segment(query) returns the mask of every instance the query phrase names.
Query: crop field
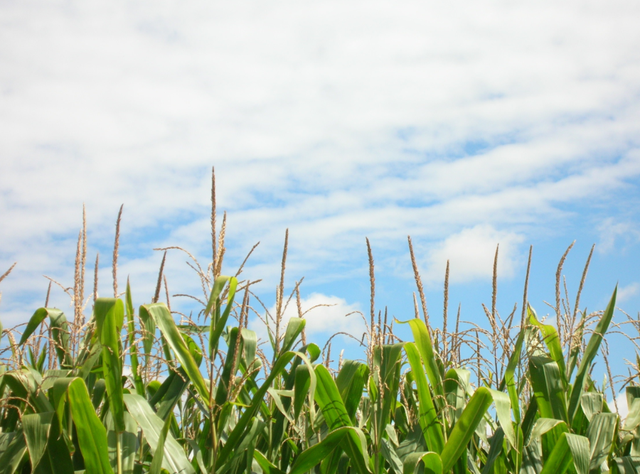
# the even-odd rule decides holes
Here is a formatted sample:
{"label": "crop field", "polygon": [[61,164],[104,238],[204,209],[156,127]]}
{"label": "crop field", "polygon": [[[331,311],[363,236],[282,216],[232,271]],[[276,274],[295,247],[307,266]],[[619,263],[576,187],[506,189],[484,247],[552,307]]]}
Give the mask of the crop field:
{"label": "crop field", "polygon": [[[45,305],[35,311],[27,324],[2,331],[0,362],[0,473],[101,473],[320,474],[502,473],[553,474],[640,473],[640,389],[637,366],[624,382],[629,412],[623,420],[608,402],[608,388],[591,379],[595,359],[601,356],[609,367],[605,341],[616,307],[617,288],[601,289],[612,297],[604,310],[588,313],[580,311],[580,295],[589,264],[587,259],[579,291],[571,298],[562,287],[560,274],[566,253],[557,267],[554,326],[545,323],[527,303],[527,287],[525,283],[521,310],[502,319],[496,310],[496,273],[491,307],[485,307],[486,326],[461,326],[460,316],[447,316],[446,282],[444,326],[435,328],[429,322],[419,270],[409,241],[416,285],[415,316],[407,321],[392,320],[375,306],[375,269],[368,241],[371,300],[363,360],[331,360],[331,345],[323,347],[307,339],[298,285],[285,295],[286,239],[274,313],[260,305],[240,267],[233,275],[223,275],[225,222],[218,229],[213,195],[212,220],[212,262],[201,266],[188,252],[207,298],[191,297],[201,308],[192,318],[170,306],[162,261],[153,300],[134,307],[135,288],[113,286],[113,298],[96,298],[97,276],[86,275],[86,225],[78,240],[74,285],[68,291],[73,303],[73,315]],[[269,340],[263,346],[248,325],[249,315],[258,313],[268,328]],[[410,329],[411,338],[401,341],[393,329],[401,324]],[[297,304],[299,318],[282,319],[286,306]],[[629,317],[623,332],[640,330],[638,321]],[[115,234],[113,274],[116,279],[119,231]],[[10,268],[0,279],[10,278]]]}

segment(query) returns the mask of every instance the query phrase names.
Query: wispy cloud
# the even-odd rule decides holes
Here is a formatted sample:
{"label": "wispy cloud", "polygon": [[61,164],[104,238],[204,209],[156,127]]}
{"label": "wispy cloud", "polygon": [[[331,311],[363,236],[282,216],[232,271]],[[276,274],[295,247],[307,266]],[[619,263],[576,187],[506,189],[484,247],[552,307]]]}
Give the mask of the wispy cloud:
{"label": "wispy cloud", "polygon": [[[344,338],[348,341],[361,341],[366,330],[360,307],[357,303],[348,303],[344,298],[317,293],[313,293],[301,300],[301,310],[306,321],[305,330],[310,341],[318,343],[325,342],[335,334],[343,333]],[[297,305],[294,298],[285,308],[281,322],[281,332],[285,332],[289,319],[299,316]],[[249,328],[254,330],[263,341],[269,340],[266,327],[258,318],[254,318],[249,324]],[[274,305],[269,312],[274,318],[276,313]],[[274,322],[270,322],[271,330],[275,332]]]}
{"label": "wispy cloud", "polygon": [[[640,172],[639,77],[637,3],[628,0],[597,4],[544,2],[516,5],[501,3],[348,2],[327,1],[315,5],[284,1],[268,3],[242,1],[222,6],[200,1],[174,8],[168,4],[129,5],[126,1],[53,3],[33,0],[0,5],[0,129],[0,216],[0,269],[18,259],[15,275],[3,282],[6,310],[16,310],[9,294],[28,291],[43,272],[70,281],[62,266],[71,261],[83,203],[88,207],[90,251],[108,265],[117,208],[124,202],[123,237],[131,236],[121,263],[139,281],[157,265],[158,256],[145,249],[168,244],[182,245],[205,257],[209,254],[208,207],[209,167],[217,166],[219,208],[229,210],[229,258],[236,262],[258,240],[262,242],[252,265],[276,276],[284,229],[291,228],[291,271],[297,275],[332,263],[336,280],[349,272],[367,234],[378,248],[389,248],[409,234],[424,247],[428,266],[440,280],[446,259],[452,261],[452,278],[464,281],[487,277],[495,244],[501,243],[501,275],[514,274],[523,241],[551,232],[592,208],[602,215],[619,211],[610,196],[634,187]],[[611,248],[625,229],[612,226],[603,232],[603,249]],[[180,273],[177,285],[190,280]],[[633,222],[628,216],[611,222]]]}
{"label": "wispy cloud", "polygon": [[607,217],[598,225],[598,230],[600,234],[600,242],[598,248],[599,252],[605,254],[612,252],[616,247],[624,249],[631,243],[634,243],[640,240],[640,230],[635,222],[625,221],[621,221],[617,218],[613,217]]}
{"label": "wispy cloud", "polygon": [[618,304],[622,303],[639,294],[640,294],[640,283],[634,282],[619,288],[617,292],[617,300],[616,300]]}
{"label": "wispy cloud", "polygon": [[517,247],[523,240],[523,236],[513,233],[496,231],[492,226],[481,225],[462,230],[462,231],[447,238],[435,248],[428,253],[426,280],[430,282],[440,282],[448,259],[450,263],[450,282],[455,283],[468,281],[480,278],[491,278],[495,253],[499,244],[498,274],[506,278],[513,276],[516,264],[516,260],[520,258]]}

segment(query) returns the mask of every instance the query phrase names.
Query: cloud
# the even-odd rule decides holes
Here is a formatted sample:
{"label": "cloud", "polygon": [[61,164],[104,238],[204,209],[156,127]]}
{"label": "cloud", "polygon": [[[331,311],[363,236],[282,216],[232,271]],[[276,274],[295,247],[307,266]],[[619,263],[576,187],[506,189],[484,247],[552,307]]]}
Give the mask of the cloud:
{"label": "cloud", "polygon": [[619,288],[617,292],[617,300],[616,298],[617,303],[621,303],[639,294],[640,294],[640,283],[634,282]]}
{"label": "cloud", "polygon": [[[301,309],[306,321],[305,330],[309,340],[318,343],[322,343],[336,333],[346,333],[360,341],[365,332],[366,328],[360,312],[360,306],[356,303],[349,303],[344,299],[336,296],[326,295],[319,293],[312,293],[308,296],[301,299]],[[299,312],[294,298],[284,311],[281,327],[283,335],[290,317],[298,317]],[[265,341],[269,340],[266,328],[257,317],[249,323],[249,328],[255,330],[260,338]],[[275,318],[276,309],[274,305],[268,312]]]}
{"label": "cloud", "polygon": [[[209,253],[208,206],[211,165],[217,166],[218,209],[228,209],[228,266],[237,265],[255,242],[262,242],[250,265],[276,275],[284,228],[291,228],[290,270],[298,277],[324,265],[335,269],[326,279],[338,280],[355,267],[366,235],[385,250],[411,233],[415,244],[434,249],[428,258],[430,278],[441,280],[446,258],[452,258],[452,281],[465,281],[490,275],[494,245],[501,242],[501,275],[509,276],[517,263],[517,244],[536,235],[551,233],[585,213],[598,212],[594,219],[621,211],[608,200],[622,190],[635,189],[640,170],[639,97],[637,3],[629,1],[584,6],[581,2],[479,5],[465,0],[456,3],[328,1],[313,5],[280,0],[264,5],[248,0],[222,6],[198,0],[176,9],[170,4],[132,4],[122,1],[62,4],[35,0],[1,4],[0,79],[0,148],[4,152],[0,165],[0,269],[19,261],[14,275],[2,282],[3,309],[15,314],[20,303],[12,294],[42,294],[43,272],[70,282],[70,269],[83,202],[87,208],[91,262],[99,250],[107,268],[118,207],[124,202],[123,247],[130,243],[126,269],[137,282],[148,276],[156,263],[147,248],[180,244],[204,259]],[[603,249],[613,249],[624,229],[603,235]],[[177,286],[189,281],[188,269],[175,277]],[[633,216],[615,216],[615,223],[634,222]]]}
{"label": "cloud", "polygon": [[617,405],[618,413],[622,421],[624,421],[628,414],[628,405],[627,401],[626,392],[623,392],[618,395],[615,400],[616,404],[612,401],[607,401],[608,406],[613,410],[615,410]]}
{"label": "cloud", "polygon": [[447,260],[450,262],[450,283],[466,282],[474,280],[491,278],[493,271],[493,264],[497,245],[499,245],[498,275],[503,278],[508,278],[514,275],[519,257],[518,246],[523,240],[523,236],[510,232],[499,231],[488,225],[480,225],[465,229],[447,238],[440,244],[430,251],[427,260],[425,280],[431,283],[442,282]]}
{"label": "cloud", "polygon": [[634,222],[622,221],[613,217],[607,217],[598,226],[598,230],[600,234],[600,242],[596,249],[602,254],[607,254],[612,252],[617,248],[625,248],[630,244],[640,240],[640,231]]}

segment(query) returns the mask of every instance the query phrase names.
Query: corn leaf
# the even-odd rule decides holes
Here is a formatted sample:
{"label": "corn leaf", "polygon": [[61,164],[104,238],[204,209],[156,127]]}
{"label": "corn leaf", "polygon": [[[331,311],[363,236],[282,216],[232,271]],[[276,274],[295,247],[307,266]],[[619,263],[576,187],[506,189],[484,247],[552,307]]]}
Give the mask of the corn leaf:
{"label": "corn leaf", "polygon": [[306,324],[306,320],[302,318],[293,317],[290,318],[286,328],[285,335],[281,352],[286,352],[292,350],[297,338],[303,330]]}
{"label": "corn leaf", "polygon": [[581,360],[571,394],[568,411],[568,418],[571,423],[577,411],[580,402],[588,372],[594,359],[596,356],[603,338],[608,329],[614,313],[617,294],[617,285],[609,302],[589,341],[586,349]]}
{"label": "corn leaf", "polygon": [[565,393],[562,387],[560,372],[558,365],[554,360],[545,356],[531,356],[529,363],[529,374],[541,417],[548,418],[554,418],[560,420],[567,421],[567,415]]}
{"label": "corn leaf", "polygon": [[210,397],[209,390],[199,369],[185,341],[178,330],[171,314],[165,303],[154,303],[142,306],[151,317],[165,338],[168,344],[174,352],[181,364],[203,401],[208,403]]}
{"label": "corn leaf", "polygon": [[612,472],[615,474],[637,474],[640,470],[640,457],[630,456],[623,456],[623,457],[614,458],[614,462]]}
{"label": "corn leaf", "polygon": [[131,364],[131,372],[137,395],[145,396],[144,384],[139,371],[138,351],[135,334],[135,322],[134,309],[129,281],[127,281],[125,299],[126,317],[128,322],[129,348],[129,353]]}
{"label": "corn leaf", "polygon": [[161,474],[161,469],[162,463],[164,459],[164,449],[165,443],[171,423],[173,418],[173,414],[169,412],[169,415],[165,421],[162,429],[159,436],[157,445],[154,454],[152,462],[150,467],[149,474]]}
{"label": "corn leaf", "polygon": [[430,391],[420,358],[421,357],[415,343],[407,342],[404,346],[418,390],[419,410],[419,421],[423,435],[429,449],[434,452],[441,453],[444,447],[444,441],[443,428],[438,419],[437,412],[432,399]]}
{"label": "corn leaf", "polygon": [[607,459],[613,447],[614,438],[616,434],[616,429],[618,425],[618,415],[613,413],[599,413],[594,415],[589,425],[587,432],[587,437],[590,443],[590,460],[589,469],[592,470],[598,469],[601,464]]}
{"label": "corn leaf", "polygon": [[332,431],[318,443],[307,449],[300,454],[293,465],[289,474],[303,474],[311,470],[326,458],[337,448],[346,441],[345,439],[351,432],[357,435],[356,428],[348,426],[343,426]]}
{"label": "corn leaf", "polygon": [[517,450],[517,445],[515,433],[512,422],[511,415],[511,408],[510,399],[507,394],[495,390],[489,389],[491,395],[494,403],[499,424],[504,432],[504,434],[512,448]]}
{"label": "corn leaf", "polygon": [[424,474],[441,474],[444,472],[441,458],[437,453],[431,452],[419,452],[410,454],[407,456],[403,464],[403,474],[413,474],[418,468],[419,463],[424,464]]}
{"label": "corn leaf", "polygon": [[409,324],[413,334],[414,340],[424,364],[429,381],[434,392],[440,399],[444,399],[444,391],[441,373],[433,347],[429,332],[424,322],[419,319],[415,318],[405,322],[397,321],[398,323]]}
{"label": "corn leaf", "polygon": [[229,435],[226,442],[219,452],[219,459],[227,461],[230,457],[231,453],[235,448],[249,426],[251,421],[263,403],[263,398],[267,392],[276,377],[281,376],[284,372],[286,366],[297,353],[291,352],[285,352],[278,357],[275,362],[269,375],[266,379],[261,387],[254,393],[251,405],[246,409]]}
{"label": "corn leaf", "polygon": [[[235,277],[220,276],[215,280],[208,304],[205,310],[205,317],[211,313],[211,321],[209,339],[209,357],[214,358],[216,353],[220,337],[226,325],[232,307],[238,282]],[[227,305],[224,312],[220,316],[220,297],[225,285],[228,280],[229,286],[227,297]]]}
{"label": "corn leaf", "polygon": [[588,474],[589,470],[589,440],[583,436],[567,433],[563,433],[558,440],[549,457],[546,461],[540,474],[562,474],[569,469],[574,470],[578,474]]}
{"label": "corn leaf", "polygon": [[103,375],[105,380],[110,409],[113,414],[116,429],[119,433],[125,430],[123,393],[122,386],[122,368],[120,356],[120,332],[124,318],[124,305],[120,299],[106,298],[98,298],[94,305],[94,315],[97,325],[97,334],[102,346]]}
{"label": "corn leaf", "polygon": [[22,430],[18,432],[5,433],[1,434],[3,443],[6,447],[0,456],[0,474],[12,474],[16,472],[27,450],[26,442]]}
{"label": "corn leaf", "polygon": [[543,340],[549,351],[550,356],[558,366],[560,379],[564,390],[567,390],[568,386],[568,382],[566,378],[566,371],[563,353],[557,331],[552,325],[546,325],[539,322],[533,309],[529,305],[528,310],[529,322],[540,330]]}
{"label": "corn leaf", "polygon": [[[136,422],[128,412],[124,412],[124,418],[126,429],[119,434],[120,438],[120,443],[122,467],[123,474],[133,474],[137,451],[136,453],[138,441],[138,428]],[[109,447],[109,458],[111,463],[112,469],[117,470],[117,447],[116,436],[118,436],[113,419],[112,413],[108,412],[105,417],[104,423],[107,430],[107,439]]]}
{"label": "corn leaf", "polygon": [[254,453],[254,457],[258,464],[261,468],[264,474],[284,474],[284,472],[279,469],[272,463],[259,451],[255,449]]}
{"label": "corn leaf", "polygon": [[143,432],[145,438],[154,454],[163,452],[162,466],[170,472],[181,473],[186,474],[195,473],[193,467],[186,456],[182,448],[170,433],[165,433],[163,446],[160,445],[162,435],[165,424],[153,411],[147,400],[136,394],[124,394],[124,401],[129,412]]}
{"label": "corn leaf", "polygon": [[492,395],[489,389],[480,386],[473,394],[458,421],[453,428],[442,451],[441,456],[443,467],[443,472],[448,472],[454,465],[463,453],[468,443],[492,402]]}
{"label": "corn leaf", "polygon": [[349,360],[345,360],[336,380],[336,384],[348,414],[354,426],[355,422],[356,413],[363,396],[363,390],[369,375],[369,369],[367,365],[360,362]]}
{"label": "corn leaf", "polygon": [[[315,369],[318,384],[316,388],[315,397],[330,430],[333,431],[345,427],[351,427],[351,420],[333,378],[324,366],[318,365]],[[355,428],[348,431],[346,442],[343,447],[356,471],[361,474],[366,474],[370,473],[369,464],[369,459],[366,440],[363,433],[359,429]]]}
{"label": "corn leaf", "polygon": [[82,379],[76,378],[69,384],[68,391],[69,401],[74,422],[78,434],[77,439],[81,451],[83,456],[87,472],[98,474],[109,474],[113,472],[109,462],[107,447],[107,436],[105,428],[97,416],[91,401],[85,384]]}
{"label": "corn leaf", "polygon": [[562,427],[562,431],[569,432],[568,426],[564,421],[551,418],[538,418],[536,421],[527,444],[531,444],[531,443],[539,440],[542,436],[558,426]]}
{"label": "corn leaf", "polygon": [[294,418],[297,420],[304,406],[307,395],[309,391],[310,383],[310,373],[313,370],[304,365],[298,365],[295,370],[294,393]]}
{"label": "corn leaf", "polygon": [[27,414],[22,417],[22,424],[32,469],[35,470],[40,462],[46,450],[51,424],[54,414],[52,411],[43,413]]}

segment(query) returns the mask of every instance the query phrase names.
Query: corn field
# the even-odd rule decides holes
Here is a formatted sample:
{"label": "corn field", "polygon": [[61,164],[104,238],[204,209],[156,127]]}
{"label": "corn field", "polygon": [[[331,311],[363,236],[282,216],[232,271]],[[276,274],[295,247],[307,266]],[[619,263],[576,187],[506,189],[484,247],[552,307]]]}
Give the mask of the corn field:
{"label": "corn field", "polygon": [[[79,235],[74,287],[68,291],[73,303],[73,317],[47,305],[36,310],[26,325],[2,331],[0,370],[0,473],[88,473],[332,474],[491,473],[553,474],[640,473],[640,386],[635,375],[625,381],[629,413],[624,421],[607,403],[604,390],[591,379],[591,370],[611,326],[616,302],[616,289],[604,311],[587,314],[578,310],[581,286],[572,309],[560,294],[560,277],[556,289],[556,325],[545,324],[527,304],[526,283],[521,314],[501,319],[495,308],[495,273],[491,308],[485,308],[489,328],[461,328],[459,313],[452,328],[430,326],[420,276],[409,238],[409,245],[416,281],[415,313],[405,321],[391,321],[374,307],[375,281],[372,251],[367,240],[370,263],[371,307],[365,341],[366,361],[340,360],[337,369],[330,364],[330,352],[307,340],[298,282],[288,301],[284,292],[286,241],[274,314],[260,313],[270,335],[265,351],[247,323],[257,297],[251,292],[252,281],[241,280],[242,266],[234,276],[222,276],[225,221],[217,232],[214,183],[212,195],[212,263],[204,268],[189,253],[202,284],[203,297],[190,297],[202,307],[195,320],[176,312],[159,299],[166,282],[161,265],[153,300],[136,308],[129,283],[120,295],[116,281],[119,230],[114,247],[114,298],[97,298],[97,275],[92,295],[85,296],[86,225]],[[413,340],[402,341],[392,331],[398,323],[409,327]],[[299,315],[284,323],[282,315],[287,304],[298,302]],[[85,319],[85,305],[92,310]]]}

